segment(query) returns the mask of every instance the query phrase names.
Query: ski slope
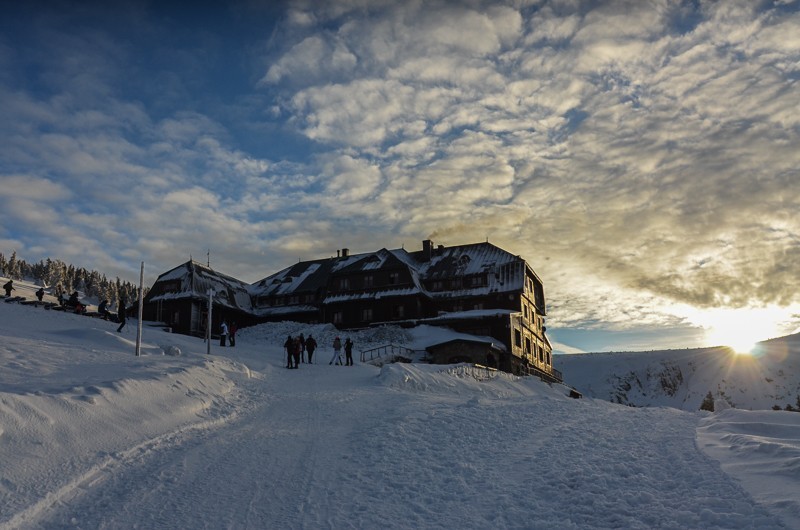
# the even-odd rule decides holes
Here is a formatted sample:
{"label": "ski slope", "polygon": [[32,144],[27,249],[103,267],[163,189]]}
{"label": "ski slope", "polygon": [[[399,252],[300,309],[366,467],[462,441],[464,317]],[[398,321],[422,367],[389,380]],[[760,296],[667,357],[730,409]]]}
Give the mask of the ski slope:
{"label": "ski slope", "polygon": [[[570,400],[567,388],[468,367],[413,364],[328,366],[330,327],[284,323],[241,330],[235,349],[213,345],[210,357],[202,340],[145,327],[142,356],[134,357],[134,325],[118,334],[111,322],[0,302],[0,463],[0,528],[726,528],[800,528],[800,413],[732,410],[714,414],[665,407],[633,408],[594,399]],[[315,364],[286,371],[281,345],[287,333],[312,332],[322,345]],[[432,330],[417,332],[383,329],[374,341],[398,340],[417,348],[434,339]],[[371,340],[364,332],[353,335],[357,349]]]}

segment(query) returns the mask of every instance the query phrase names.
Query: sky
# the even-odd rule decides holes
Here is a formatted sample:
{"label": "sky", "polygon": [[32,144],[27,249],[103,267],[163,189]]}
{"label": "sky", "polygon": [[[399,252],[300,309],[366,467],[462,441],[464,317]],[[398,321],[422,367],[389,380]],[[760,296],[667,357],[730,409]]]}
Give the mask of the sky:
{"label": "sky", "polygon": [[133,1],[125,2],[30,2],[5,7],[0,32],[0,249],[33,262],[50,256],[134,282],[145,261],[145,284],[192,257],[243,281],[255,282],[300,260],[325,258],[346,247],[353,253],[389,248],[419,249],[424,238],[448,246],[486,240],[526,259],[543,281],[548,305],[547,332],[557,352],[640,350],[711,345],[747,331],[754,341],[793,332],[800,328],[800,217],[800,2],[794,1],[429,1],[368,0],[199,3],[189,10],[183,3]]}

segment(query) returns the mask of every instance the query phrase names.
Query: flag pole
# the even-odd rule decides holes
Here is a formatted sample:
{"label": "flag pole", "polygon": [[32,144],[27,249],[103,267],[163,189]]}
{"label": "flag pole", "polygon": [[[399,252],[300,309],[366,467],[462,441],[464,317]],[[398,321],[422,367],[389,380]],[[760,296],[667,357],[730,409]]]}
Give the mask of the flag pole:
{"label": "flag pole", "polygon": [[207,332],[207,354],[211,354],[211,337],[212,321],[213,299],[214,290],[210,288],[208,292],[209,297],[208,302],[208,309]]}
{"label": "flag pole", "polygon": [[140,277],[139,291],[138,314],[137,332],[136,345],[136,350],[135,355],[140,356],[141,349],[141,345],[143,322],[142,323],[143,313],[143,281],[144,261],[141,262]]}

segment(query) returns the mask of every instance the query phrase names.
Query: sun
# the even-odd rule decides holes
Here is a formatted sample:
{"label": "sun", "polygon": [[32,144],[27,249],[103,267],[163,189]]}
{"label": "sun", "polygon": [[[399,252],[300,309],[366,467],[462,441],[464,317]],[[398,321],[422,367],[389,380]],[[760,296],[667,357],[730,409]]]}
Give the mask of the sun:
{"label": "sun", "polygon": [[779,317],[769,308],[756,308],[754,309],[715,309],[704,312],[702,324],[706,331],[706,343],[710,346],[727,346],[733,349],[737,354],[750,354],[758,342],[779,335],[778,325]]}

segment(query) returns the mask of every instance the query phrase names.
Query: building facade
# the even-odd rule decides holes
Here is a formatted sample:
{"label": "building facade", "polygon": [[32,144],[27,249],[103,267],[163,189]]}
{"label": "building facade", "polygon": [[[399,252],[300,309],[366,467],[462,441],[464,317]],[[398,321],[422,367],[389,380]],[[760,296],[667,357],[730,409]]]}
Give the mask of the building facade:
{"label": "building facade", "polygon": [[[236,319],[240,326],[263,322],[289,320],[310,323],[331,323],[341,329],[366,327],[391,323],[407,326],[425,324],[448,327],[460,332],[496,340],[491,352],[499,369],[514,373],[531,373],[560,381],[560,374],[552,368],[552,349],[545,332],[546,307],[542,281],[525,260],[487,242],[447,247],[425,240],[421,250],[409,252],[404,249],[385,249],[352,255],[347,248],[337,251],[337,257],[299,262],[250,285],[193,262],[186,263],[160,276],[145,299],[145,318],[164,322],[178,332],[200,335],[204,332],[203,307],[208,307],[208,289],[213,289],[212,331],[222,319]],[[481,354],[475,353],[470,358],[479,363]]]}

